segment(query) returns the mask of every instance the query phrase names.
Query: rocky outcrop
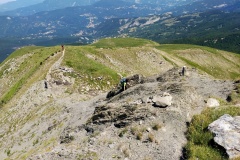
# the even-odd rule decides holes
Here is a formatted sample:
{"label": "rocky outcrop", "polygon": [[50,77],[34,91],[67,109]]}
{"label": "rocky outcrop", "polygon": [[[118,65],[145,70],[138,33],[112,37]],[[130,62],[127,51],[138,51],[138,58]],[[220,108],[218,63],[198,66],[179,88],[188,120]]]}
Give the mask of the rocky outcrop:
{"label": "rocky outcrop", "polygon": [[[126,89],[127,89],[141,83],[143,83],[144,80],[142,76],[138,74],[135,74],[135,75],[127,77],[126,78]],[[123,91],[121,85],[122,84],[117,84],[119,85],[115,88],[114,88],[110,91],[108,93],[106,97],[106,98],[110,98],[113,97],[118,94],[122,92]]]}
{"label": "rocky outcrop", "polygon": [[233,117],[227,114],[226,114],[222,116],[217,120],[211,123],[208,127],[208,128],[211,132],[215,134],[214,141],[221,146],[225,148],[228,155],[230,159],[240,157],[240,116]]}
{"label": "rocky outcrop", "polygon": [[105,105],[96,107],[96,108],[93,115],[91,119],[91,123],[94,124],[100,125],[103,124],[109,124],[113,123],[115,127],[120,128],[124,127],[131,124],[132,123],[137,121],[144,120],[148,117],[152,115],[151,114],[147,108],[139,106],[136,104],[131,104],[133,105],[127,104],[123,105],[114,103],[110,103]]}

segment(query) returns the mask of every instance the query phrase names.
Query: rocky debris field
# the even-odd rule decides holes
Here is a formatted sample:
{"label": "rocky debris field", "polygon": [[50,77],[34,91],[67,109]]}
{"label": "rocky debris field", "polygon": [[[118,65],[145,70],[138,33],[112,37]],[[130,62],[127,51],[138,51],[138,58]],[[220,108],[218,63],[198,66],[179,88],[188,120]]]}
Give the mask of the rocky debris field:
{"label": "rocky debris field", "polygon": [[[182,69],[174,68],[162,74],[148,78],[135,75],[129,82],[127,90],[120,92],[114,92],[114,89],[107,94],[104,94],[87,101],[72,103],[63,100],[65,108],[68,115],[62,128],[59,132],[58,142],[50,151],[29,156],[28,160],[47,159],[65,159],[123,159],[154,159],[169,160],[184,159],[183,154],[183,148],[187,141],[185,135],[187,128],[187,124],[191,119],[193,115],[198,114],[207,106],[207,102],[209,98],[218,99],[225,101],[230,93],[234,88],[234,83],[231,81],[215,80],[208,76],[199,74],[196,69],[187,69],[186,76],[181,76],[178,72]],[[112,96],[108,96],[110,92]]]}

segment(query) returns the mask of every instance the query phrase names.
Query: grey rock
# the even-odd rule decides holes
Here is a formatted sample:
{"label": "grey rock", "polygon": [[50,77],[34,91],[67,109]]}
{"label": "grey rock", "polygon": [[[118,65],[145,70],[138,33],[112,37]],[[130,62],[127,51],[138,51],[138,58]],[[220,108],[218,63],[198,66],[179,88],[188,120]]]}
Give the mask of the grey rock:
{"label": "grey rock", "polygon": [[149,127],[145,130],[148,132],[151,132],[152,129]]}
{"label": "grey rock", "polygon": [[107,146],[111,149],[113,149],[115,146],[115,144],[110,144]]}
{"label": "grey rock", "polygon": [[207,101],[207,107],[217,107],[221,105],[219,104],[218,100],[217,100],[213,98],[209,98]]}
{"label": "grey rock", "polygon": [[221,146],[225,148],[228,155],[230,159],[238,157],[240,157],[240,116],[233,117],[227,114],[226,114],[222,116],[217,120],[211,123],[208,127],[208,128],[211,132],[215,134],[214,141]]}
{"label": "grey rock", "polygon": [[172,103],[172,96],[168,93],[163,93],[162,95],[158,96],[154,96],[152,100],[154,106],[157,107],[162,107],[160,108],[164,107],[163,108],[170,106]]}

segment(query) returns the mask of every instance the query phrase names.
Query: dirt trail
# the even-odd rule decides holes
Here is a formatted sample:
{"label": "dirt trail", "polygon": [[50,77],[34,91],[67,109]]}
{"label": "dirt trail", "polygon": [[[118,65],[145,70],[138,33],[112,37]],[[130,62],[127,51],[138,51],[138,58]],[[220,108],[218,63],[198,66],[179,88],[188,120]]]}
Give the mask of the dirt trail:
{"label": "dirt trail", "polygon": [[52,71],[58,69],[60,66],[64,57],[65,53],[65,48],[62,52],[62,56],[51,66],[46,76],[46,80],[49,81],[51,80],[51,75]]}

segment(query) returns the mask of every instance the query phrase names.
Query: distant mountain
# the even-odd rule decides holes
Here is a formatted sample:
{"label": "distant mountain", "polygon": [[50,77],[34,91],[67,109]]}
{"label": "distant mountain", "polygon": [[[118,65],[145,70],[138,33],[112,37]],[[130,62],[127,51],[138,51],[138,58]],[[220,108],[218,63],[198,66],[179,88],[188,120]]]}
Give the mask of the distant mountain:
{"label": "distant mountain", "polygon": [[33,5],[27,5],[20,7],[14,3],[10,3],[14,5],[14,7],[16,6],[15,10],[11,9],[7,10],[1,10],[0,15],[19,16],[25,16],[37,13],[37,12],[46,11],[50,11],[58,9],[62,9],[67,7],[80,6],[93,5],[91,4],[97,3],[97,5],[101,5],[104,7],[109,7],[108,4],[116,4],[128,2],[130,4],[137,4],[148,5],[147,6],[157,10],[156,14],[160,12],[158,11],[163,11],[160,13],[162,13],[166,10],[171,8],[174,6],[179,6],[189,4],[200,0],[187,0],[189,1],[181,0],[150,0],[152,1],[144,0],[94,0],[44,0],[46,1],[40,0],[44,2]]}
{"label": "distant mountain", "polygon": [[230,1],[222,0],[200,0],[202,1],[197,1],[193,3],[182,6],[177,6],[172,9],[171,12],[178,15],[190,13],[203,12],[210,10],[216,10],[218,9],[223,10],[227,8],[228,8],[230,12],[236,11],[234,10],[237,8],[239,8],[239,0],[228,0]]}
{"label": "distant mountain", "polygon": [[[107,24],[116,21],[113,19],[119,18],[126,19],[121,22],[124,26],[124,23],[130,19],[128,18],[143,17],[153,15],[169,15],[174,14],[171,12],[163,14],[163,10],[158,10],[151,5],[139,4],[121,1],[102,0],[92,5],[84,6],[71,7],[57,10],[44,12],[40,12],[36,14],[28,16],[15,17],[9,16],[4,16],[0,17],[1,26],[0,27],[0,37],[20,37],[24,39],[43,38],[49,37],[68,36],[93,36],[99,34],[98,32],[102,32],[105,28],[100,29],[99,26],[107,22]],[[191,12],[192,6],[187,5],[180,7],[173,12],[181,10],[184,7],[186,12]],[[52,6],[53,0],[46,0],[43,4],[49,3],[49,6]],[[207,8],[215,8],[213,6],[222,4],[222,2],[217,3],[211,3],[212,7]],[[228,3],[231,4],[237,0],[229,0]],[[67,2],[63,1],[59,5],[63,3],[65,4]],[[197,6],[195,10],[199,10]],[[106,33],[107,35],[111,35],[110,33]],[[72,3],[69,0],[67,3]],[[85,4],[83,0],[82,5]],[[207,5],[210,6],[210,3]],[[114,27],[115,25],[111,26]]]}
{"label": "distant mountain", "polygon": [[[39,12],[28,16],[0,16],[0,41],[5,42],[0,44],[0,56],[11,53],[15,49],[24,45],[54,45],[64,43],[90,43],[100,38],[109,37],[129,36],[146,38],[163,43],[188,43],[206,45],[240,53],[239,38],[240,23],[239,14],[240,7],[239,0],[233,0],[225,1],[221,0],[215,1],[209,1],[205,0],[199,1],[195,0],[189,1],[160,1],[150,1],[138,1],[126,0],[122,1],[118,0],[114,1],[110,0],[95,0],[91,1],[82,1],[81,6],[69,7],[55,10]],[[64,5],[66,6],[73,5],[73,0],[59,2],[55,0],[47,0],[40,4],[46,6],[41,9],[46,9],[55,3],[59,7]],[[93,5],[86,5],[91,2]],[[39,4],[35,6],[38,6],[40,10]]]}
{"label": "distant mountain", "polygon": [[17,9],[20,8],[26,7],[29,6],[43,2],[45,0],[16,0],[14,1],[13,1],[6,3],[0,5],[0,13],[3,12],[4,12]]}
{"label": "distant mountain", "polygon": [[195,2],[200,1],[202,0],[124,0],[124,1],[133,3],[142,4],[150,4],[157,5],[174,6],[179,6],[189,4]]}
{"label": "distant mountain", "polygon": [[0,15],[17,16],[26,16],[34,14],[39,12],[46,11],[52,11],[57,9],[61,9],[69,7],[80,6],[93,5],[95,2],[97,6],[101,4],[102,7],[109,7],[109,4],[114,4],[125,3],[127,2],[132,5],[140,4],[152,9],[156,10],[155,14],[167,12],[169,11],[177,14],[197,12],[202,12],[206,10],[224,8],[222,7],[227,7],[233,4],[237,4],[238,0],[230,0],[226,2],[225,0],[187,0],[189,1],[183,0],[150,0],[152,1],[146,0],[117,0],[113,1],[109,0],[43,0],[34,0],[29,2],[25,0],[20,1],[15,1],[0,5]]}
{"label": "distant mountain", "polygon": [[236,2],[235,4],[227,6],[223,8],[225,10],[223,11],[230,12],[240,12],[240,1]]}
{"label": "distant mountain", "polygon": [[206,12],[202,13],[198,13],[188,14],[180,16],[175,16],[172,14],[168,13],[160,15],[151,16],[134,18],[124,19],[120,19],[108,20],[104,23],[101,24],[95,29],[99,31],[97,37],[122,36],[139,37],[153,40],[162,43],[187,43],[193,44],[204,45],[235,52],[240,53],[240,13],[238,12],[227,13],[220,10],[213,10]]}
{"label": "distant mountain", "polygon": [[68,7],[81,6],[90,5],[100,0],[46,0],[41,3],[29,6],[19,8],[15,10],[13,10],[6,12],[0,12],[0,15],[20,16],[23,16],[30,15],[43,11],[50,11],[58,9],[66,8]]}
{"label": "distant mountain", "polygon": [[29,16],[20,17],[4,16],[0,17],[2,24],[0,27],[0,37],[19,37],[32,39],[35,38],[51,37],[62,36],[76,36],[74,35],[83,36],[90,36],[98,32],[94,28],[103,22],[108,19],[117,18],[129,18],[145,16],[153,14],[157,11],[141,4],[132,6],[129,2],[122,3],[121,1],[109,1],[104,4],[100,3],[97,3],[91,6],[70,7],[53,11],[45,12],[40,12],[36,14]]}

